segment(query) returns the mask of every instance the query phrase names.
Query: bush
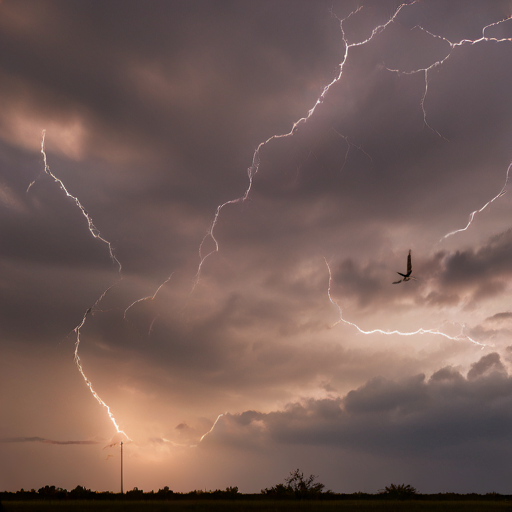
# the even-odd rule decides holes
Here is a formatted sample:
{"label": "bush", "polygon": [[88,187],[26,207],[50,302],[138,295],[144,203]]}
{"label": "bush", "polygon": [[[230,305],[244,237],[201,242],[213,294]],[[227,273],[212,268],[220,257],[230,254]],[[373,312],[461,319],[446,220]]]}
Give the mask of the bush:
{"label": "bush", "polygon": [[397,484],[390,484],[390,486],[386,486],[384,490],[379,490],[379,494],[386,495],[390,498],[395,499],[410,499],[418,494],[416,488],[415,488],[408,484],[407,485],[403,484],[395,485]]}
{"label": "bush", "polygon": [[66,498],[67,494],[66,490],[61,488],[57,488],[54,486],[50,486],[46,485],[38,490],[38,494],[42,497],[50,499],[62,499]]}
{"label": "bush", "polygon": [[69,498],[74,499],[87,499],[92,497],[92,496],[96,493],[86,488],[79,485],[77,487],[72,490],[68,493]]}
{"label": "bush", "polygon": [[126,498],[139,500],[144,498],[144,494],[143,490],[140,490],[136,487],[133,488],[133,489],[126,492],[126,496],[128,497]]}
{"label": "bush", "polygon": [[303,472],[298,469],[290,473],[290,476],[286,478],[284,484],[278,484],[270,488],[266,488],[261,491],[261,493],[279,498],[287,498],[294,497],[298,499],[308,499],[317,498],[321,495],[324,488],[324,484],[315,481],[318,476],[312,475],[305,479]]}

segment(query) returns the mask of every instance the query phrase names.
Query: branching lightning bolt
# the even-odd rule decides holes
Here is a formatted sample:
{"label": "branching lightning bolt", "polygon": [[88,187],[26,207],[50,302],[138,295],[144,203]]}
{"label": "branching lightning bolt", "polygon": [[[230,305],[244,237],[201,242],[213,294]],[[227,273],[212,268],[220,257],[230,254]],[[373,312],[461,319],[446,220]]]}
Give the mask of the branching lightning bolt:
{"label": "branching lightning bolt", "polygon": [[[427,67],[411,71],[401,71],[397,69],[385,68],[391,71],[399,74],[410,75],[422,72],[425,77],[425,86],[423,95],[421,101],[421,106],[425,125],[441,137],[449,142],[441,133],[430,125],[427,120],[427,114],[425,106],[425,101],[428,93],[429,75],[430,71],[443,65],[451,56],[455,47],[460,47],[467,44],[474,45],[485,41],[504,42],[512,43],[512,38],[489,38],[485,36],[485,30],[493,26],[496,26],[512,18],[510,16],[503,19],[485,26],[482,30],[482,35],[479,39],[473,40],[464,39],[455,43],[442,36],[434,34],[420,26],[415,27],[435,38],[440,39],[449,45],[450,50],[444,58]],[[512,167],[512,161],[507,168],[505,182],[502,188],[498,194],[486,203],[479,209],[474,211],[469,215],[469,219],[467,224],[464,228],[458,229],[448,233],[441,238],[440,242],[449,237],[456,234],[467,230],[471,225],[476,214],[482,212],[486,207],[506,193],[506,188],[508,184],[510,171]]]}
{"label": "branching lightning bolt", "polygon": [[[217,240],[214,235],[214,230],[217,224],[221,211],[226,205],[239,203],[247,200],[252,187],[253,179],[258,171],[260,163],[260,152],[262,148],[272,140],[291,136],[299,125],[303,123],[312,116],[316,108],[322,101],[325,95],[333,84],[341,78],[343,70],[343,66],[346,61],[350,48],[365,44],[371,40],[376,35],[386,28],[396,17],[402,8],[409,4],[403,3],[397,10],[391,19],[387,22],[375,28],[369,38],[363,42],[348,44],[343,27],[343,22],[361,10],[362,6],[353,12],[343,20],[337,18],[340,22],[340,26],[342,34],[342,38],[345,45],[345,53],[342,61],[340,65],[340,71],[337,77],[328,85],[323,90],[320,96],[313,107],[309,111],[307,116],[300,119],[294,123],[291,130],[287,133],[279,135],[274,135],[270,137],[265,141],[259,144],[253,155],[252,165],[248,169],[249,184],[243,196],[236,199],[230,200],[218,206],[212,222],[199,247],[199,257],[200,261],[195,278],[195,286],[199,281],[202,268],[205,261],[210,255],[219,251],[219,245]],[[209,237],[214,242],[215,248],[205,255],[202,254],[202,246]],[[360,147],[350,143],[347,137],[341,134],[333,128],[336,133],[345,140],[349,148],[352,146],[356,147],[365,153],[371,160],[371,156]]]}
{"label": "branching lightning bolt", "polygon": [[[84,373],[78,351],[80,343],[80,330],[85,323],[87,316],[92,312],[92,308],[89,308],[84,315],[81,322],[74,330],[76,336],[74,358],[77,367],[91,393],[101,406],[102,406],[106,409],[107,413],[117,432],[124,435],[126,439],[132,441],[129,437],[119,426],[110,408],[97,393],[94,389],[91,382]],[[98,303],[104,295],[103,293],[96,303]]]}
{"label": "branching lightning bolt", "polygon": [[[124,435],[127,440],[131,440],[127,434],[120,428],[109,406],[103,400],[94,389],[91,382],[84,372],[79,355],[80,336],[80,332],[85,323],[87,318],[92,312],[94,307],[103,299],[106,294],[114,285],[109,286],[96,301],[92,307],[88,308],[83,317],[81,322],[73,329],[76,334],[74,358],[77,367],[91,393],[100,405],[104,407],[117,432]],[[54,180],[65,193],[68,197],[72,198],[86,219],[88,224],[88,228],[93,237],[106,244],[109,250],[110,257],[117,265],[120,274],[122,268],[121,264],[114,254],[112,244],[102,237],[99,231],[96,227],[87,211],[82,205],[78,198],[69,193],[63,182],[52,173],[47,162],[47,157],[45,149],[45,142],[46,130],[43,129],[40,150],[43,157],[44,165],[44,172]],[[28,186],[27,193],[34,183],[34,181]]]}

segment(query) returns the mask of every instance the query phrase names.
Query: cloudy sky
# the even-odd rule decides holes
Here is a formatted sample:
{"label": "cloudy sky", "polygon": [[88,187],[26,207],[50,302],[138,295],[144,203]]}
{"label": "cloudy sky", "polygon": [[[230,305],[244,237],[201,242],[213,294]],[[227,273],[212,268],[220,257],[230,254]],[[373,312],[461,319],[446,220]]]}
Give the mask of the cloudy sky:
{"label": "cloudy sky", "polygon": [[[283,0],[169,1],[3,0],[0,4],[0,330],[1,356],[0,489],[85,486],[97,490],[119,490],[119,441],[125,440],[125,488],[190,490],[234,487],[253,493],[282,481],[295,467],[313,473],[334,492],[376,491],[391,483],[409,483],[422,492],[512,492],[509,475],[512,468],[512,194],[507,180],[512,158],[512,6],[511,0],[413,0]],[[410,249],[415,280],[392,285],[406,269]]]}

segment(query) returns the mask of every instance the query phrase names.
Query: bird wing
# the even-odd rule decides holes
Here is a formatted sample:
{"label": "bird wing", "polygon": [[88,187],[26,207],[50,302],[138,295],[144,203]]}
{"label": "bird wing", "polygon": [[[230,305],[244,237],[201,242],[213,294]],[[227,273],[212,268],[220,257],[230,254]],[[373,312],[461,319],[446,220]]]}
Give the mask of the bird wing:
{"label": "bird wing", "polygon": [[409,276],[412,271],[411,251],[412,250],[409,250],[409,252],[407,262],[407,273]]}
{"label": "bird wing", "polygon": [[401,280],[393,282],[392,284],[398,284],[402,282],[402,278]]}

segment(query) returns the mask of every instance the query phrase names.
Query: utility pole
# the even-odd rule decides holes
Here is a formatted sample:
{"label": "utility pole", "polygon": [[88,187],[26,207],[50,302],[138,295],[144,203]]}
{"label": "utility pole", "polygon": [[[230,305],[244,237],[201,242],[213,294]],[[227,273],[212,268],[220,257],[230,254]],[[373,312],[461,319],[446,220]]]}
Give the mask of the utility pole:
{"label": "utility pole", "polygon": [[121,494],[123,494],[123,442],[122,440],[120,444],[121,454]]}

